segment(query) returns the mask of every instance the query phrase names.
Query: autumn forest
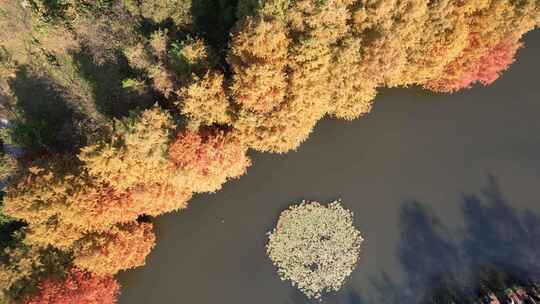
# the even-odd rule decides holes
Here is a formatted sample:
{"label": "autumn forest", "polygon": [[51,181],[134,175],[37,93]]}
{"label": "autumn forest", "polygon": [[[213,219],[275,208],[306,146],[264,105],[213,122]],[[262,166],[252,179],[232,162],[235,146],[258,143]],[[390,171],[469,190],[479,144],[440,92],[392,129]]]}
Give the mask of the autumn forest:
{"label": "autumn forest", "polygon": [[3,187],[0,209],[0,303],[116,303],[120,288],[114,277],[120,271],[142,266],[156,242],[152,224],[153,217],[186,208],[194,195],[219,191],[225,182],[243,176],[252,164],[247,151],[285,153],[297,149],[309,136],[317,122],[326,116],[353,121],[370,112],[379,88],[415,86],[442,94],[492,84],[514,61],[524,34],[540,25],[540,2],[531,0],[122,0],[0,0],[0,130],[3,146],[0,165]]}

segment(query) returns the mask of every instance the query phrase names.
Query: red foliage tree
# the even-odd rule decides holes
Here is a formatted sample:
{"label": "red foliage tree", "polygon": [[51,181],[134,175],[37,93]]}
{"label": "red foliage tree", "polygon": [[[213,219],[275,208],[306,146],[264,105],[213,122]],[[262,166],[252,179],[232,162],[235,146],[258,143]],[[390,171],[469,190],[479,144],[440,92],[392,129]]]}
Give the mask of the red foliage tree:
{"label": "red foliage tree", "polygon": [[62,280],[57,280],[50,278],[44,280],[38,284],[39,291],[36,295],[26,298],[24,304],[70,304],[74,303],[81,304],[111,304],[116,303],[120,287],[116,280],[111,276],[98,276],[88,272],[80,270],[76,268],[72,268],[66,273],[66,277]]}
{"label": "red foliage tree", "polygon": [[482,47],[482,39],[476,35],[470,36],[470,45],[463,52],[461,56],[446,66],[444,73],[440,78],[429,82],[425,85],[428,89],[439,92],[453,92],[462,89],[469,88],[474,84],[478,82],[485,86],[492,84],[500,75],[505,70],[515,61],[514,57],[517,51],[522,45],[517,39],[508,38],[503,40],[491,47],[487,48],[485,52],[480,56],[476,55],[477,49]]}
{"label": "red foliage tree", "polygon": [[189,131],[179,135],[169,148],[169,154],[172,165],[172,170],[175,170],[174,178],[178,184],[186,186],[196,192],[212,192],[220,189],[222,184],[229,178],[235,178],[240,176],[245,173],[246,168],[252,163],[246,154],[247,148],[241,142],[232,132],[226,132],[210,129],[206,129],[197,133]]}

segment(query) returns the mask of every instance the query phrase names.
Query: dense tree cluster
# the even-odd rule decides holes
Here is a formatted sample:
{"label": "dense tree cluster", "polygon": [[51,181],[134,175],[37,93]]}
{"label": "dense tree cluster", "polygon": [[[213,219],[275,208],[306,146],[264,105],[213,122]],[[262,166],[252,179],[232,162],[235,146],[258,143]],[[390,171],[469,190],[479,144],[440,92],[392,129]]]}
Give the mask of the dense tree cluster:
{"label": "dense tree cluster", "polygon": [[[534,0],[477,0],[473,1],[383,0],[250,0],[228,1],[190,0],[56,0],[0,0],[0,27],[9,30],[0,31],[0,116],[11,121],[6,131],[11,145],[24,151],[20,156],[2,153],[2,176],[8,184],[0,209],[0,223],[10,223],[9,242],[2,247],[4,265],[0,269],[2,297],[16,300],[35,293],[34,303],[47,298],[60,284],[89,287],[88,295],[77,290],[49,300],[58,304],[73,299],[90,299],[103,285],[116,286],[106,279],[121,270],[141,265],[155,243],[150,217],[186,207],[189,199],[196,193],[218,191],[227,180],[241,176],[251,164],[248,149],[278,153],[294,150],[308,137],[316,123],[326,115],[351,120],[369,112],[378,88],[417,85],[441,93],[494,82],[513,61],[523,34],[540,24],[540,4]],[[117,292],[102,296],[111,300]],[[65,271],[63,279],[52,276]]]}

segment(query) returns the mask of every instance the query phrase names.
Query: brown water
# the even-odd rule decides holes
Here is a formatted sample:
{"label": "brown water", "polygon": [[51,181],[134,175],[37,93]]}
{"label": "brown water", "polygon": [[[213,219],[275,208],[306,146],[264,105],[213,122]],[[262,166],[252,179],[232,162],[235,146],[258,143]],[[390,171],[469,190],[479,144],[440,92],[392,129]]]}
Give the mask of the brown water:
{"label": "brown water", "polygon": [[350,122],[328,119],[320,122],[309,140],[295,152],[279,155],[252,153],[254,164],[242,178],[228,183],[217,194],[196,196],[187,210],[157,218],[156,223],[158,241],[145,266],[118,276],[125,287],[119,303],[264,304],[309,303],[289,283],[280,281],[265,253],[266,232],[274,226],[280,212],[290,204],[305,199],[327,201],[342,198],[346,207],[354,211],[356,224],[365,238],[359,264],[341,292],[323,299],[323,303],[417,303],[419,294],[432,287],[443,274],[465,281],[470,270],[487,263],[532,271],[540,271],[540,203],[540,30],[526,36],[526,48],[519,52],[517,61],[492,87],[475,89],[451,95],[437,95],[415,89],[384,90],[377,98],[373,111],[367,117]]}

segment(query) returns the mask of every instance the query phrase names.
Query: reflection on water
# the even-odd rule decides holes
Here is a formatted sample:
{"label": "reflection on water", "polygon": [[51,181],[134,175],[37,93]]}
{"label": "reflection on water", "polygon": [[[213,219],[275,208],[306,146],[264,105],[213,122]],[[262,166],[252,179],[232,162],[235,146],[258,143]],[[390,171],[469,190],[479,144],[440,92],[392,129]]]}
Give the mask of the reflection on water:
{"label": "reflection on water", "polygon": [[217,194],[196,196],[187,210],[156,219],[158,242],[145,267],[121,274],[120,279],[125,287],[119,303],[276,304],[297,304],[310,302],[286,282],[281,282],[265,254],[266,232],[274,226],[280,212],[290,204],[302,200],[330,201],[342,197],[344,206],[355,213],[355,223],[365,238],[359,264],[340,293],[327,296],[322,303],[348,304],[365,303],[420,303],[427,298],[440,296],[450,289],[455,298],[470,296],[493,267],[505,269],[512,275],[524,279],[539,272],[540,210],[540,141],[539,137],[540,90],[537,73],[540,69],[540,31],[527,35],[526,47],[519,52],[518,61],[491,88],[479,88],[452,95],[432,95],[413,89],[387,90],[378,97],[373,112],[363,119],[347,122],[328,119],[319,123],[313,135],[298,151],[283,155],[253,153],[253,166],[240,180],[227,183]]}
{"label": "reflection on water", "polygon": [[[478,292],[494,283],[493,275],[505,277],[497,278],[507,283],[526,284],[531,280],[537,280],[540,273],[540,217],[529,210],[516,210],[501,192],[496,177],[489,175],[488,184],[481,196],[475,194],[465,195],[461,206],[465,222],[465,231],[456,231],[442,224],[440,217],[431,212],[429,203],[405,202],[402,206],[400,223],[401,237],[399,244],[399,258],[406,274],[406,284],[401,286],[397,284],[387,275],[382,275],[380,279],[373,282],[379,296],[378,303],[422,303],[432,299],[439,299],[438,303],[451,303],[450,298],[455,303],[467,303],[477,298]],[[497,289],[496,285],[489,289]]]}
{"label": "reflection on water", "polygon": [[[386,273],[382,273],[371,281],[372,297],[368,300],[353,288],[325,298],[325,303],[348,304],[373,303],[434,303],[469,303],[477,299],[479,293],[488,290],[497,290],[509,284],[525,285],[532,280],[537,282],[540,271],[540,217],[529,210],[515,210],[500,191],[496,178],[490,175],[481,197],[477,195],[465,195],[461,206],[465,221],[466,230],[458,232],[443,224],[439,216],[432,211],[428,202],[408,201],[402,203],[399,223],[401,236],[398,247],[398,257],[406,275],[404,282],[398,282]],[[293,304],[312,303],[299,292],[293,292],[289,300],[284,302]]]}

